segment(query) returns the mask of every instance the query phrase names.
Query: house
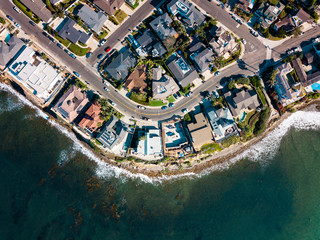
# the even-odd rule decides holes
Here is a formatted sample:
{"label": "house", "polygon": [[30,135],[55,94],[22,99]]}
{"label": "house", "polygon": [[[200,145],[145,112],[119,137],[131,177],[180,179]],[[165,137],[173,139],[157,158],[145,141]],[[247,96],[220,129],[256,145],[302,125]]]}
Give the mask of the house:
{"label": "house", "polygon": [[50,1],[52,5],[56,5],[64,0],[50,0]]}
{"label": "house", "polygon": [[73,84],[63,95],[54,106],[53,110],[62,116],[67,122],[72,123],[77,117],[89,102],[86,92],[81,92],[81,90],[75,86]]}
{"label": "house", "polygon": [[98,33],[103,26],[106,21],[107,21],[108,17],[101,12],[96,12],[88,6],[87,5],[83,5],[79,10],[77,14],[90,29],[97,33]]}
{"label": "house", "polygon": [[192,152],[192,148],[188,140],[186,130],[184,127],[182,121],[170,120],[169,121],[161,123],[162,135],[162,139],[163,143],[164,153],[166,156],[177,157],[183,157],[188,154]]}
{"label": "house", "polygon": [[13,35],[7,42],[5,41],[0,41],[0,69],[4,70],[10,62],[22,49],[24,45],[24,44],[17,36]]}
{"label": "house", "polygon": [[124,83],[123,86],[133,92],[140,93],[144,93],[146,88],[147,88],[147,67],[146,65],[142,65],[134,69],[134,70],[128,77]]}
{"label": "house", "polygon": [[313,63],[314,63],[315,59],[316,59],[316,55],[312,52],[309,52],[304,55],[306,59],[307,64],[310,65]]}
{"label": "house", "polygon": [[178,37],[178,34],[174,29],[171,24],[172,24],[172,20],[168,13],[165,13],[160,16],[156,18],[148,24],[150,24],[150,26],[157,35],[162,42],[166,41],[169,37],[176,38]]}
{"label": "house", "polygon": [[206,115],[209,122],[211,126],[213,133],[214,141],[219,142],[233,135],[238,134],[237,126],[235,122],[229,109],[227,108],[219,108],[221,109],[210,108],[210,109],[206,111]]}
{"label": "house", "polygon": [[148,56],[147,55],[154,57],[160,57],[164,55],[167,52],[165,47],[163,45],[156,37],[149,28],[148,30],[144,31],[142,35],[136,38],[136,40],[138,44],[142,49],[145,54],[141,54],[144,56]]}
{"label": "house", "polygon": [[261,27],[265,28],[269,28],[272,23],[276,20],[281,12],[284,8],[285,6],[279,1],[275,6],[271,5],[267,2],[263,2],[255,12],[260,18],[259,19],[259,20]]}
{"label": "house", "polygon": [[46,6],[45,2],[41,0],[20,0],[20,2],[24,5],[31,11],[40,18],[43,22],[47,23],[54,17]]}
{"label": "house", "polygon": [[224,96],[229,108],[231,111],[233,116],[236,117],[240,115],[243,111],[250,111],[255,109],[259,107],[260,105],[256,92],[253,90],[242,90],[239,92],[235,93],[232,91],[227,92]]}
{"label": "house", "polygon": [[280,102],[283,106],[286,106],[300,99],[305,96],[305,93],[303,88],[300,82],[295,82],[293,78],[290,74],[294,70],[289,62],[288,62],[281,65],[277,68],[276,81],[274,87],[278,95],[278,98]]}
{"label": "house", "polygon": [[274,24],[274,28],[277,32],[278,31],[282,29],[284,29],[287,33],[290,32],[295,29],[295,25],[293,21],[291,16],[289,15],[286,16],[286,17],[278,21]]}
{"label": "house", "polygon": [[182,21],[189,26],[193,27],[195,25],[199,26],[203,23],[205,19],[205,15],[201,13],[198,9],[196,9],[194,5],[187,0],[171,0],[167,5],[168,12],[174,15],[174,16],[178,15],[182,17]]}
{"label": "house", "polygon": [[302,66],[302,62],[301,62],[300,58],[295,58],[297,59],[292,60],[292,65],[295,70],[297,75],[299,79],[302,84],[306,82],[307,80],[307,75],[305,71]]}
{"label": "house", "polygon": [[235,5],[238,7],[238,8],[247,14],[250,14],[252,11],[254,4],[255,0],[242,0],[240,1]]}
{"label": "house", "polygon": [[64,19],[62,28],[59,30],[58,34],[61,38],[66,39],[75,44],[79,41],[80,42],[84,44],[89,40],[90,36],[91,35],[86,34],[86,33],[76,29],[74,26],[76,23],[73,19],[69,18],[65,18],[67,19]]}
{"label": "house", "polygon": [[123,151],[125,149],[123,148],[128,136],[128,125],[126,124],[122,121],[114,116],[111,116],[111,117],[104,127],[101,131],[102,132],[98,135],[97,139],[103,146],[105,148],[117,154]]}
{"label": "house", "polygon": [[27,88],[43,102],[48,101],[54,93],[58,90],[59,86],[63,83],[63,78],[51,65],[41,58],[37,57],[35,52],[29,47],[26,47],[18,53],[16,58],[12,62],[9,66],[9,73],[23,85]]}
{"label": "house", "polygon": [[292,15],[292,19],[293,21],[295,26],[298,27],[302,25],[309,20],[310,20],[310,15],[307,13],[302,9],[300,9],[293,17]]}
{"label": "house", "polygon": [[159,129],[151,128],[146,128],[148,129],[140,130],[138,133],[138,139],[136,152],[138,155],[147,156],[162,157],[163,155],[162,143],[161,138],[160,130]]}
{"label": "house", "polygon": [[195,151],[199,151],[203,145],[212,142],[212,132],[210,127],[204,115],[201,112],[193,116],[195,121],[190,123],[187,125],[190,135],[191,140]]}
{"label": "house", "polygon": [[101,111],[101,107],[99,103],[97,102],[95,102],[91,104],[91,105],[87,110],[78,125],[82,130],[90,134],[91,134],[97,130],[100,125],[102,125],[103,121],[104,120],[101,120],[99,115]]}
{"label": "house", "polygon": [[190,57],[192,61],[193,61],[195,66],[198,71],[198,72],[202,73],[209,69],[209,64],[212,62],[213,58],[213,54],[211,50],[207,48],[206,48],[204,44],[200,42],[198,42],[189,49]]}
{"label": "house", "polygon": [[167,75],[162,75],[162,69],[160,68],[153,68],[153,73],[152,88],[153,98],[156,99],[165,99],[179,90],[179,87],[172,77],[171,77]]}
{"label": "house", "polygon": [[93,2],[96,6],[102,10],[107,13],[107,14],[113,16],[116,11],[116,10],[120,9],[120,7],[124,4],[125,0],[93,0]]}
{"label": "house", "polygon": [[222,57],[227,58],[235,52],[239,50],[240,46],[238,42],[237,44],[235,37],[232,34],[222,27],[218,27],[220,28],[216,29],[215,34],[217,38],[217,41],[214,37],[209,43],[209,44],[218,57]]}
{"label": "house", "polygon": [[178,82],[179,85],[183,88],[194,82],[199,76],[196,70],[186,62],[186,60],[181,56],[179,57],[177,57],[174,59],[169,63],[166,64]]}
{"label": "house", "polygon": [[124,51],[119,53],[113,60],[104,70],[115,80],[120,80],[122,81],[128,76],[129,72],[129,68],[132,68],[136,66],[137,60],[134,54],[128,48]]}

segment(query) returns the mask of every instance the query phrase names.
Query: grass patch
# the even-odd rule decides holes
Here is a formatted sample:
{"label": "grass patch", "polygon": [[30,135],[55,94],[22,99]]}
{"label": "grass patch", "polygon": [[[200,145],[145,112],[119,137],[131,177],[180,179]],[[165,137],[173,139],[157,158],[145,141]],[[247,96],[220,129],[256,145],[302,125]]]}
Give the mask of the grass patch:
{"label": "grass patch", "polygon": [[138,103],[142,105],[149,105],[147,101],[147,96],[143,95],[139,94],[141,95],[135,94],[137,93],[132,92],[130,96],[130,99],[133,101]]}
{"label": "grass patch", "polygon": [[72,42],[68,48],[68,49],[78,56],[84,56],[89,50],[89,48],[82,48],[79,46],[73,43]]}
{"label": "grass patch", "polygon": [[185,121],[190,122],[191,122],[192,119],[191,118],[190,114],[188,113],[186,114],[185,114],[183,118],[184,118]]}
{"label": "grass patch", "polygon": [[120,9],[116,11],[114,15],[119,23],[122,23],[123,21],[127,16],[127,14],[123,11]]}
{"label": "grass patch", "polygon": [[40,18],[35,15],[32,11],[28,10],[28,8],[19,1],[17,0],[13,0],[14,4],[23,12],[31,19],[36,23],[39,23],[40,22]]}
{"label": "grass patch", "polygon": [[130,7],[128,8],[131,8],[133,10],[137,7],[139,6],[139,2],[140,1],[136,0],[134,5],[132,5],[127,2],[124,3],[128,4],[126,5]]}
{"label": "grass patch", "polygon": [[175,102],[175,98],[171,95],[166,99],[170,102],[168,103],[172,103]]}
{"label": "grass patch", "polygon": [[206,154],[210,154],[215,152],[217,151],[221,151],[222,149],[222,147],[217,143],[209,143],[211,144],[206,144],[202,146],[200,151],[206,153]]}
{"label": "grass patch", "polygon": [[68,47],[70,45],[70,41],[66,39],[61,38],[56,32],[55,37],[56,39],[65,46]]}
{"label": "grass patch", "polygon": [[161,100],[151,100],[150,102],[150,106],[162,106],[167,105]]}
{"label": "grass patch", "polygon": [[109,33],[105,30],[103,30],[98,36],[98,38],[100,41],[104,39],[108,34]]}
{"label": "grass patch", "polygon": [[267,101],[265,96],[261,88],[255,88],[256,91],[261,101],[264,106],[267,106]]}

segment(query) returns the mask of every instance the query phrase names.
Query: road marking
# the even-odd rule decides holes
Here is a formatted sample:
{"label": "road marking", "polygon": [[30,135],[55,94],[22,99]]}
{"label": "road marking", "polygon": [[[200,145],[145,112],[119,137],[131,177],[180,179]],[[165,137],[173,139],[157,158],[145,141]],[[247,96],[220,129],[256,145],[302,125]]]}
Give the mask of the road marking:
{"label": "road marking", "polygon": [[238,28],[240,27],[240,24],[239,24],[235,27]]}

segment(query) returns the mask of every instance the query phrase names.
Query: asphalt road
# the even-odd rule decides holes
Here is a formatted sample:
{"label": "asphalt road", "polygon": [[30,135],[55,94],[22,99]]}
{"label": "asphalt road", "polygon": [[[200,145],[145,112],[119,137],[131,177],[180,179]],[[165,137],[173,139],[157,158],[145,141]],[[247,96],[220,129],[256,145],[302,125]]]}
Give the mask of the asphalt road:
{"label": "asphalt road", "polygon": [[[34,41],[38,43],[57,61],[71,70],[77,72],[81,75],[81,79],[87,83],[89,87],[99,92],[105,97],[116,103],[116,109],[130,117],[132,116],[137,119],[141,119],[141,117],[147,117],[153,120],[157,121],[170,118],[175,115],[181,115],[181,110],[185,108],[192,109],[202,100],[202,93],[206,91],[213,91],[220,85],[219,83],[222,78],[240,74],[251,75],[259,70],[265,60],[266,54],[266,47],[256,38],[251,35],[248,29],[244,26],[237,27],[237,23],[233,20],[229,14],[221,10],[218,6],[204,0],[198,3],[203,9],[208,9],[209,13],[216,17],[225,25],[241,37],[246,39],[248,45],[254,46],[254,48],[248,48],[239,64],[235,64],[222,71],[220,75],[212,78],[208,80],[196,89],[190,97],[183,97],[180,101],[176,102],[174,107],[163,110],[156,108],[148,108],[145,110],[138,109],[136,104],[120,94],[114,89],[110,87],[111,92],[109,93],[104,90],[104,85],[100,76],[94,71],[79,61],[73,59],[61,49],[44,36],[41,29],[33,26],[29,23],[29,19],[23,13],[19,14],[13,10],[13,6],[10,2],[1,5],[1,10],[12,17],[21,25],[23,30],[31,36]],[[319,27],[316,28],[295,39],[290,39],[274,50],[273,54],[278,53],[284,53],[291,45],[296,46],[318,35],[319,33]],[[124,31],[125,29],[134,27],[139,23],[128,20],[128,25],[123,29],[118,29],[117,35],[119,39],[126,34],[128,30]],[[135,13],[146,13],[152,11],[149,9],[152,5],[148,1]],[[141,20],[145,17],[136,15],[135,20]],[[111,46],[111,35],[107,43]]]}

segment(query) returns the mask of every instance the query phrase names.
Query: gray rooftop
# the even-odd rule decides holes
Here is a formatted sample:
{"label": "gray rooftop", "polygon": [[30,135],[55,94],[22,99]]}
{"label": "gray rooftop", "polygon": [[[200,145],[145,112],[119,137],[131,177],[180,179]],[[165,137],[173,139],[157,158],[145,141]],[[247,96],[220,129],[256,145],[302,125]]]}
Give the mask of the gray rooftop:
{"label": "gray rooftop", "polygon": [[127,50],[123,52],[118,54],[116,57],[105,69],[109,74],[110,76],[117,80],[122,80],[126,78],[129,73],[128,68],[136,66],[137,60],[134,54],[128,49]]}
{"label": "gray rooftop", "polygon": [[114,116],[111,116],[111,117],[97,138],[98,141],[103,144],[103,146],[111,150],[114,148],[127,137],[128,133],[127,130],[128,126],[123,122]]}
{"label": "gray rooftop", "polygon": [[19,1],[29,9],[42,20],[42,21],[47,22],[52,19],[53,16],[52,15],[48,8],[46,8],[46,4],[44,2],[46,1],[38,0],[21,0]]}
{"label": "gray rooftop", "polygon": [[84,32],[78,30],[74,28],[74,26],[76,23],[73,19],[69,18],[66,18],[62,27],[59,31],[59,33],[58,33],[61,38],[70,40],[71,42],[76,44],[79,41],[84,44],[87,42],[90,37],[89,35]]}
{"label": "gray rooftop", "polygon": [[98,33],[108,18],[108,17],[101,12],[96,12],[86,5],[83,5],[79,10],[77,15],[82,19],[87,26],[95,32]]}
{"label": "gray rooftop", "polygon": [[205,47],[205,45],[200,42],[190,48],[189,51],[191,54],[190,56],[193,61],[194,62],[196,67],[199,72],[203,72],[209,69],[209,65],[211,62],[213,58],[213,54],[212,51]]}
{"label": "gray rooftop", "polygon": [[172,21],[171,17],[167,14],[169,13],[165,13],[152,21],[151,20],[150,25],[151,27],[162,41],[166,40],[169,37],[174,37],[177,33],[171,25]]}
{"label": "gray rooftop", "polygon": [[163,75],[160,80],[153,80],[152,82],[152,86],[153,98],[158,99],[165,99],[172,94],[173,94],[179,90],[179,87],[172,77],[171,77],[167,75]]}
{"label": "gray rooftop", "polygon": [[160,57],[166,53],[166,50],[162,43],[160,42],[152,32],[149,28],[148,30],[144,31],[144,33],[140,36],[136,38],[136,39],[139,44],[148,54],[148,55],[152,55],[154,57]]}
{"label": "gray rooftop", "polygon": [[182,87],[186,87],[196,79],[200,77],[199,76],[196,70],[186,62],[186,60],[181,57],[178,57],[173,60],[168,64],[167,65],[170,70],[178,82]]}
{"label": "gray rooftop", "polygon": [[232,91],[230,91],[225,94],[225,98],[228,105],[233,115],[234,116],[238,116],[241,112],[243,110],[248,109],[252,110],[257,108],[260,104],[256,93],[254,90],[242,90],[234,95]]}
{"label": "gray rooftop", "polygon": [[4,68],[6,67],[10,60],[14,58],[14,57],[24,45],[24,44],[18,37],[14,35],[10,39],[7,43],[2,41],[0,43],[0,66]]}

